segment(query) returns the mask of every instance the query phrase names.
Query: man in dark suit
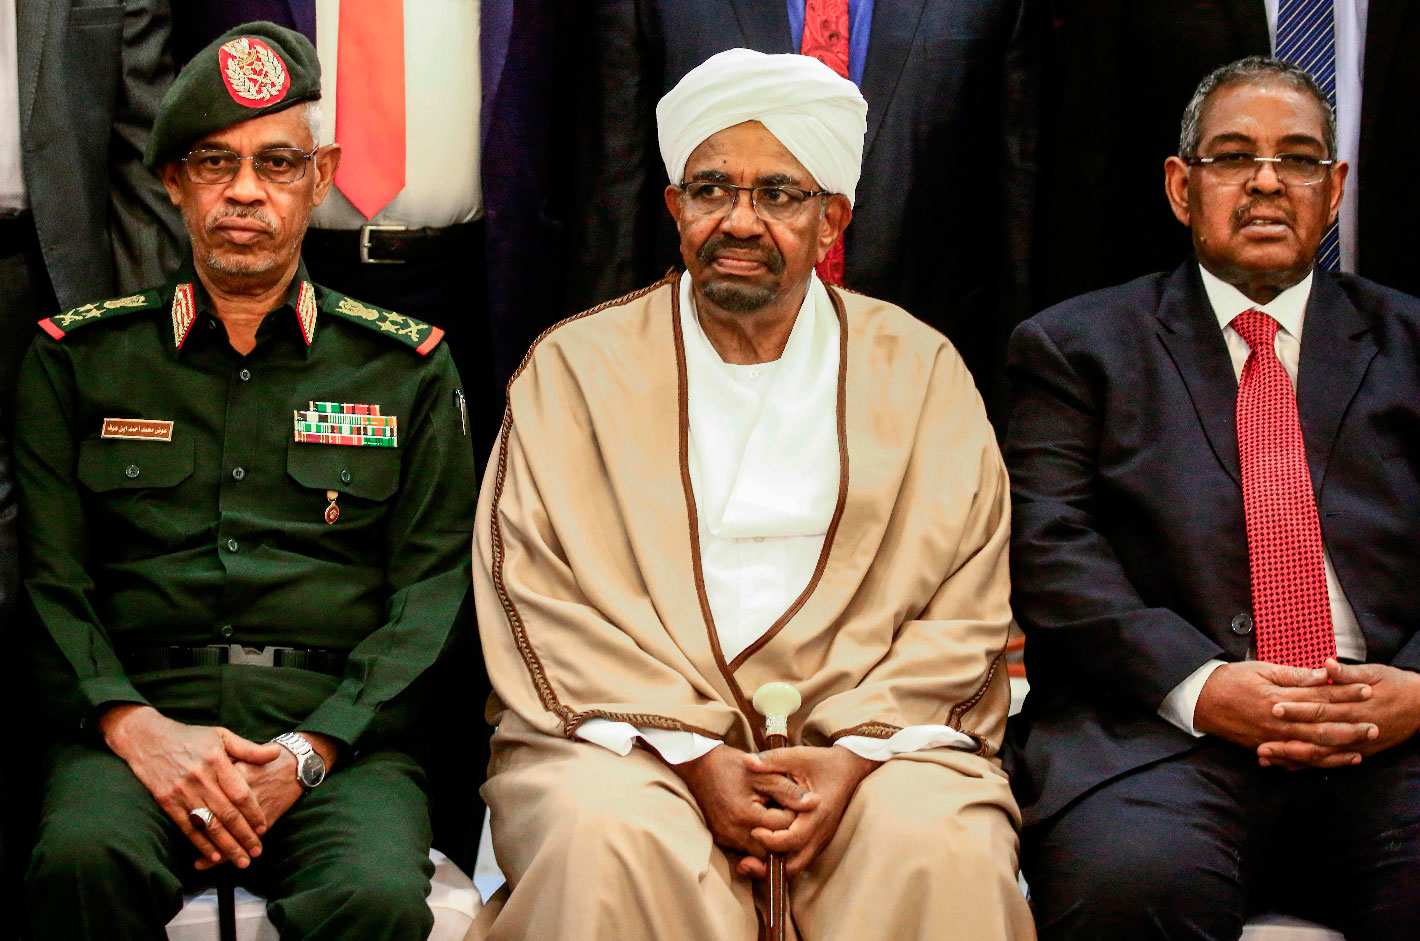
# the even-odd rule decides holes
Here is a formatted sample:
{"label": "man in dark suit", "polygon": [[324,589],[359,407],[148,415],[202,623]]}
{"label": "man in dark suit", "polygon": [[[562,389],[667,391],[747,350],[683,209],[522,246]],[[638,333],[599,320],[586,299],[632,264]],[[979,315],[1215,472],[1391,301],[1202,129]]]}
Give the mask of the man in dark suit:
{"label": "man in dark suit", "polygon": [[[1025,264],[1033,135],[1028,31],[1019,0],[966,0],[947,4],[913,0],[849,0],[849,71],[869,104],[863,175],[852,228],[845,238],[846,286],[900,305],[945,333],[959,349],[991,409],[1005,400],[1001,369],[1008,332],[1025,312]],[[805,0],[713,0],[693,4],[664,0],[609,0],[601,4],[595,31],[599,76],[583,90],[590,134],[576,164],[569,195],[587,199],[572,239],[579,251],[571,294],[586,305],[641,287],[675,264],[673,235],[660,208],[664,180],[655,143],[653,104],[690,70],[717,52],[741,46],[768,53],[801,52]]]}
{"label": "man in dark suit", "polygon": [[[1033,253],[1035,298],[1041,306],[1172,266],[1187,249],[1185,233],[1177,228],[1159,199],[1155,160],[1175,152],[1177,128],[1172,117],[1181,111],[1196,83],[1212,69],[1244,56],[1272,52],[1277,10],[1292,0],[1048,0],[1052,25],[1045,55],[1038,219]],[[1368,0],[1367,4],[1336,3],[1338,67],[1346,55],[1356,56],[1360,103],[1358,160],[1347,186],[1359,194],[1355,220],[1342,219],[1342,229],[1355,223],[1356,265],[1343,258],[1343,269],[1420,296],[1420,270],[1412,262],[1412,221],[1420,211],[1420,191],[1411,185],[1410,157],[1420,142],[1410,114],[1420,91],[1420,67],[1411,51],[1420,46],[1420,5],[1400,0]],[[1342,30],[1343,12],[1354,18],[1350,30]],[[1127,240],[1112,239],[1119,230],[1131,232]]]}
{"label": "man in dark suit", "polygon": [[186,237],[179,218],[156,179],[140,164],[155,112],[174,74],[165,50],[168,3],[155,0],[130,0],[123,4],[86,4],[79,0],[17,0],[15,5],[18,88],[24,212],[11,212],[0,202],[0,266],[6,289],[0,293],[0,407],[9,408],[19,363],[34,331],[33,322],[58,308],[66,309],[135,289],[162,278],[179,264]]}
{"label": "man in dark suit", "polygon": [[1182,153],[1166,162],[1166,187],[1173,214],[1190,229],[1196,256],[1171,274],[1158,274],[1061,304],[1022,324],[1012,337],[1009,363],[1015,397],[1005,450],[1013,484],[1013,607],[1026,634],[1031,693],[1011,733],[1014,786],[1024,814],[1022,862],[1043,938],[1237,938],[1250,911],[1279,905],[1341,928],[1349,940],[1418,936],[1420,917],[1420,675],[1414,587],[1420,580],[1420,448],[1420,302],[1364,279],[1313,270],[1318,248],[1348,181],[1325,100],[1307,75],[1274,59],[1253,58],[1222,68],[1205,79],[1185,114]]}

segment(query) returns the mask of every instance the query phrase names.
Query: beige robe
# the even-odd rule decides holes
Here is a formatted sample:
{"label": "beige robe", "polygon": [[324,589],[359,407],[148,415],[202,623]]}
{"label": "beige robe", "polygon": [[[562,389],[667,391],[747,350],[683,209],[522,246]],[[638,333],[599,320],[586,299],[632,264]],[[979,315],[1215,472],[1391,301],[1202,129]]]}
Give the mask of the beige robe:
{"label": "beige robe", "polygon": [[[631,913],[597,893],[633,890],[557,854],[592,852],[567,842],[617,827],[577,828],[566,805],[612,797],[663,840],[675,829],[647,795],[685,790],[674,773],[639,749],[626,759],[575,739],[578,725],[592,717],[705,734],[749,751],[763,747],[762,724],[748,700],[765,681],[788,680],[802,693],[803,705],[788,723],[794,744],[826,745],[845,735],[889,736],[907,726],[947,724],[977,741],[977,754],[933,750],[913,760],[959,794],[933,802],[927,818],[955,803],[989,808],[991,820],[974,852],[996,864],[946,867],[958,885],[942,903],[982,906],[992,931],[972,920],[972,938],[1029,936],[1029,916],[1014,886],[1016,808],[995,761],[1010,697],[1002,653],[1007,638],[1009,495],[1005,471],[977,392],[958,355],[942,336],[890,304],[830,288],[841,321],[837,416],[840,463],[839,499],[814,578],[765,636],[727,663],[719,647],[700,572],[698,523],[688,467],[685,356],[674,279],[559,323],[538,340],[509,385],[509,403],[497,452],[484,482],[475,534],[474,585],[486,663],[502,717],[486,792],[492,810],[494,842],[511,888],[480,919],[487,937],[741,937],[754,912],[722,912],[690,931],[658,935],[656,906],[640,905]],[[689,886],[699,886],[706,911],[748,902],[748,885],[730,877],[721,852],[680,841],[643,873],[669,895],[662,915],[685,919]],[[793,889],[799,926],[823,907],[803,900],[826,898],[816,866]],[[573,920],[521,934],[554,896]],[[874,884],[858,907],[879,917],[882,888]],[[697,807],[676,803],[709,845]],[[672,857],[687,866],[674,888]],[[953,852],[928,832],[937,856]],[[823,923],[851,925],[840,911]],[[953,937],[933,927],[920,937]],[[662,897],[643,884],[636,896]]]}

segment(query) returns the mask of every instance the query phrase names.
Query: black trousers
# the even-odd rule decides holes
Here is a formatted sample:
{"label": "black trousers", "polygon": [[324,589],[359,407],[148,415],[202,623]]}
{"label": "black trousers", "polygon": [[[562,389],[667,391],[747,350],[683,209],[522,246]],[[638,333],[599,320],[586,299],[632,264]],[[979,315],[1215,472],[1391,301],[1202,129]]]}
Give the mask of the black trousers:
{"label": "black trousers", "polygon": [[1093,789],[1050,819],[1022,833],[1022,864],[1042,939],[1209,939],[1236,941],[1248,917],[1269,909],[1333,925],[1351,941],[1420,938],[1420,745],[1415,740],[1364,760],[1360,766],[1329,771],[1260,768],[1251,750],[1211,739],[1193,750],[1134,771]]}

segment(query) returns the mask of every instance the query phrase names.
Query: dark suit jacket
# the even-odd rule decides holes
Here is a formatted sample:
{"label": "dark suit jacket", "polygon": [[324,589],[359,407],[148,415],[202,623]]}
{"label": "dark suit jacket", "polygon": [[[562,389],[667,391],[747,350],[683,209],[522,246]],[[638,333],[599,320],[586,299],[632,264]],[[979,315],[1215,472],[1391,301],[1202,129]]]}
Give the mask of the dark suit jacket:
{"label": "dark suit jacket", "polygon": [[[1157,274],[1065,302],[1020,325],[1010,341],[1009,370],[1015,397],[1004,451],[1013,490],[1012,576],[1014,613],[1027,635],[1026,660],[1032,688],[1022,714],[1011,722],[1008,762],[1027,823],[1043,820],[1087,789],[1126,771],[1189,748],[1198,742],[1156,715],[1163,697],[1208,659],[1245,660],[1253,637],[1232,630],[1233,616],[1251,609],[1249,571],[1234,415],[1237,385],[1225,343],[1192,260],[1170,275]],[[1420,301],[1360,278],[1317,274],[1307,306],[1298,375],[1298,408],[1325,544],[1367,642],[1368,660],[1420,671],[1420,613],[1414,602],[1420,560]]]}
{"label": "dark suit jacket", "polygon": [[[165,47],[168,31],[168,0],[128,0],[124,2],[85,2],[81,0],[17,0],[17,20],[22,148],[26,189],[53,289],[62,309],[105,298],[161,281],[185,255],[187,235],[159,180],[141,164],[141,157],[160,101],[174,75]],[[52,312],[36,312],[35,321]]]}
{"label": "dark suit jacket", "polygon": [[[1018,0],[876,0],[861,88],[869,106],[863,166],[853,221],[845,236],[847,285],[893,302],[941,330],[955,343],[992,403],[985,380],[999,377],[1008,331],[1025,311],[1024,281],[1033,139],[1030,37]],[[576,299],[591,305],[654,280],[678,259],[676,238],[661,197],[667,181],[655,134],[654,103],[690,70],[718,51],[741,46],[771,53],[794,52],[784,0],[608,0],[600,5],[595,44],[600,49],[599,80],[586,91],[590,142],[580,162],[582,177],[574,192],[589,195],[574,240],[582,256]]]}
{"label": "dark suit jacket", "polygon": [[[1215,67],[1249,55],[1270,53],[1270,42],[1263,0],[1049,0],[1052,25],[1048,44],[1040,166],[1039,217],[1035,247],[1036,302],[1041,306],[1175,265],[1191,248],[1187,231],[1174,220],[1163,193],[1163,160],[1177,152],[1181,114],[1198,82]],[[1420,62],[1412,52],[1420,45],[1420,4],[1399,0],[1370,0],[1364,62],[1359,180],[1354,174],[1346,184],[1359,187],[1359,274],[1420,296],[1420,269],[1412,263],[1415,241],[1410,224],[1420,210],[1420,189],[1412,185],[1410,160],[1420,142],[1420,131],[1411,116],[1420,93]]]}

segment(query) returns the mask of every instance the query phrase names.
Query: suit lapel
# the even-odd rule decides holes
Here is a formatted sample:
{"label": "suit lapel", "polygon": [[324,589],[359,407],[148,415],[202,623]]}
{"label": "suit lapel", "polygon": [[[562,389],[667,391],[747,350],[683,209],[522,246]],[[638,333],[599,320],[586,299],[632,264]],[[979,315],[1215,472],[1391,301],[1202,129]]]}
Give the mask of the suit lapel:
{"label": "suit lapel", "polygon": [[40,0],[16,0],[17,51],[20,101],[20,122],[22,133],[27,135],[29,122],[34,107],[43,48],[52,37],[49,32],[53,24],[63,22],[68,13],[69,3],[45,3]]}
{"label": "suit lapel", "polygon": [[769,53],[798,52],[793,46],[785,2],[779,0],[732,0],[747,48]]}
{"label": "suit lapel", "polygon": [[1267,22],[1264,4],[1255,0],[1224,0],[1220,5],[1227,9],[1240,45],[1246,55],[1271,53],[1271,37]]}
{"label": "suit lapel", "polygon": [[1237,384],[1225,342],[1203,288],[1195,260],[1190,259],[1168,279],[1156,316],[1160,323],[1158,334],[1181,376],[1215,456],[1232,478],[1241,485],[1235,416]]}
{"label": "suit lapel", "polygon": [[1377,350],[1367,322],[1331,277],[1318,271],[1306,308],[1297,383],[1298,409],[1313,487],[1317,494],[1321,493],[1325,472],[1340,424]]}
{"label": "suit lapel", "polygon": [[865,155],[870,151],[903,70],[905,61],[911,49],[925,5],[925,0],[876,0],[873,11],[871,30],[864,68],[861,90],[868,104],[867,129],[864,147]]}
{"label": "suit lapel", "polygon": [[1379,122],[1375,108],[1384,98],[1385,85],[1393,70],[1402,34],[1402,23],[1408,4],[1407,0],[1370,0],[1367,15],[1366,38],[1364,57],[1360,151],[1364,154]]}

